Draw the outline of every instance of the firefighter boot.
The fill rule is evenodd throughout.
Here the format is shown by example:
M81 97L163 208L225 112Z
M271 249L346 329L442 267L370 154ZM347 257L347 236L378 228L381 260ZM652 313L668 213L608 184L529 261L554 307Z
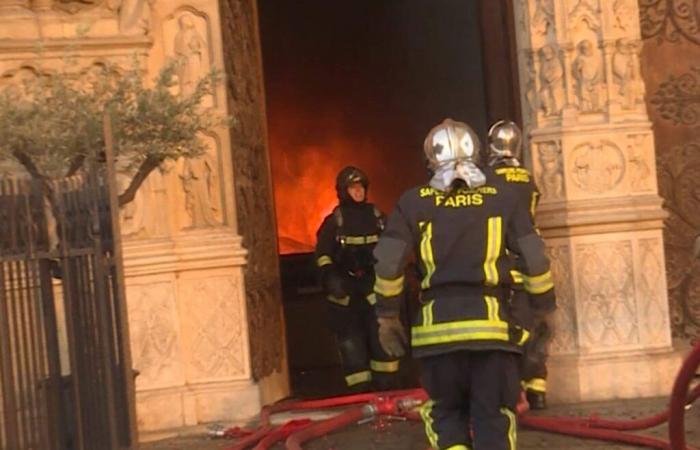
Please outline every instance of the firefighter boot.
M547 408L546 401L546 393L539 391L531 390L527 389L526 392L526 396L529 406L531 410L542 410Z

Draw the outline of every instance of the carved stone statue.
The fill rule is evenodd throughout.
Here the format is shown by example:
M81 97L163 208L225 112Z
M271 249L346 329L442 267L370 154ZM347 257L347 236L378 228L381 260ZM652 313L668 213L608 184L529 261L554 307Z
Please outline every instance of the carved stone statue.
M582 40L578 46L578 55L573 62L572 69L572 75L576 82L576 94L579 107L582 112L591 112L598 111L600 107L600 94L603 75L600 56L596 54L593 44L588 40Z
M119 28L121 34L128 35L147 35L150 29L151 5L156 0L108 0L110 8L118 11L119 15Z
M544 198L553 199L561 198L563 195L563 171L561 163L561 152L558 144L554 141L541 142L537 144L537 148L541 169L539 179L539 183Z
M181 94L188 94L193 91L205 68L205 57L207 49L207 43L197 30L195 24L191 15L185 14L179 17L178 22L179 29L174 39L174 53L181 63L178 69L178 77Z
M540 49L540 106L546 116L552 116L560 113L564 102L564 70L560 60L553 47L546 45Z
M553 0L536 0L535 11L532 20L532 28L540 34L545 36L554 26L554 9Z
M185 206L191 220L191 226L188 228L199 228L215 226L221 224L217 217L218 211L218 191L217 170L214 161L207 155L197 158L191 158L185 159L182 171L180 175L181 180L186 199Z
M616 41L615 51L612 61L612 67L614 82L618 88L618 93L622 98L623 107L627 109L633 109L641 95L641 76L639 72L639 65L634 44L626 39L622 38Z

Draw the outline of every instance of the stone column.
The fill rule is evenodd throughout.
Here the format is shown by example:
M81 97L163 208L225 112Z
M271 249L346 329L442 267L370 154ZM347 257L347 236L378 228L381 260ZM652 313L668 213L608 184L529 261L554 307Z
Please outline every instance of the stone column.
M634 79L638 69L639 27L637 5L634 0L520 0L515 2L523 105L535 105L524 114L533 170L542 195L537 221L547 242L560 307L553 317L555 335L550 347L549 374L549 397L554 401L577 401L669 394L679 359L671 344L662 237L664 213L657 190L652 128L643 107L643 87ZM564 49L563 62L552 58L548 64L527 65L533 54L546 54L545 48ZM526 98L532 95L532 76L538 78L536 100ZM562 84L556 63L566 68ZM556 98L568 99L564 109L556 105Z

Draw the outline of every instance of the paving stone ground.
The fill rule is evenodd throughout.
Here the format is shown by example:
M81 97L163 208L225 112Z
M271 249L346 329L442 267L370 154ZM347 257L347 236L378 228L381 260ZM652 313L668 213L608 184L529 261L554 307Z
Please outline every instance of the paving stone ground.
M409 422L391 422L387 425L379 428L374 424L357 425L306 444L305 449L313 450L424 450L428 447L423 434L422 424ZM608 418L625 418L630 419L650 416L664 409L667 403L667 398L658 398L553 406L540 415L571 416L586 417L594 414ZM529 430L520 428L518 436L518 450L621 450L645 447L629 446L611 443L580 439ZM207 438L202 429L188 431L194 434L141 445L140 450L224 450L231 447L236 441L218 439L214 440ZM700 401L686 413L686 441L688 445L700 446ZM667 440L667 426L661 426L641 433ZM274 450L282 450L284 446L276 446Z

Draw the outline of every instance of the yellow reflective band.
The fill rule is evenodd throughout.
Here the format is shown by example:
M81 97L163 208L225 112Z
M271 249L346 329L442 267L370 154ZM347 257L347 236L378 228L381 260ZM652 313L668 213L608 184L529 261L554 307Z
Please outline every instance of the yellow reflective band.
M546 380L542 378L532 378L534 379L527 380L522 383L523 387L527 390L535 391L545 393L546 391Z
M341 241L347 245L363 245L378 242L379 236L375 234L374 235L360 236L341 236Z
M443 323L426 326L412 326L412 346L422 346L470 341L488 340L509 341L508 324L502 321L482 320L468 320L466 321L460 321Z
M430 287L430 280L435 271L435 264L432 246L432 222L419 222L419 229L421 230L422 236L420 244L420 256L425 268L425 275L421 283L421 288L426 289Z
M400 363L399 360L391 361L382 361L370 360L370 367L372 371L376 372L391 373L398 372Z
M317 266L320 267L327 265L332 264L332 260L330 256L325 255L321 255L317 260Z
M433 324L433 308L434 300L426 304L422 307L422 317L423 321L422 322L425 327L429 326Z
M522 333L521 338L518 343L519 346L521 346L525 344L529 338L530 336L530 334L528 330L522 329Z
M350 297L346 296L342 298L337 298L331 295L329 295L328 297L327 295L327 300L333 303L343 306L348 306L350 302Z
M458 444L460 445L456 445L448 447L446 450L470 450L471 448L464 445Z
M420 409L420 415L423 420L425 427L425 432L429 442L432 448L437 449L438 447L438 437L436 433L433 428L433 419L431 416L431 414L434 403L432 400L428 400Z
M371 381L372 377L371 372L367 370L368 371L363 371L354 373L346 376L345 378L347 386L353 386L360 383L367 382Z
M524 280L523 275L522 273L516 270L510 270L510 273L513 284L522 284Z
M500 321L499 312L499 306L498 299L492 296L485 296L484 299L486 303L487 309L488 319L491 321Z
M381 278L380 276L376 276L376 279L374 287L374 292L385 297L392 297L400 295L403 291L404 281L404 275L392 280Z
M502 217L498 216L488 218L487 230L486 255L483 266L485 277L485 284L489 286L496 286L499 282L499 276L496 264L497 259L500 255L501 247Z
M377 301L376 298L376 294L374 293L370 293L366 298L369 304L373 306L374 305L375 305Z
M533 191L531 196L530 213L531 217L534 221L536 210L536 205L537 207L539 193L537 191Z
M517 440L517 435L516 418L514 413L510 409L506 408L501 408L501 413L507 417L508 423L508 434L509 450L516 450Z
M548 291L554 287L552 276L550 270L540 275L532 277L530 277L523 275L524 282L524 286L526 291L532 294L540 294L544 293Z

